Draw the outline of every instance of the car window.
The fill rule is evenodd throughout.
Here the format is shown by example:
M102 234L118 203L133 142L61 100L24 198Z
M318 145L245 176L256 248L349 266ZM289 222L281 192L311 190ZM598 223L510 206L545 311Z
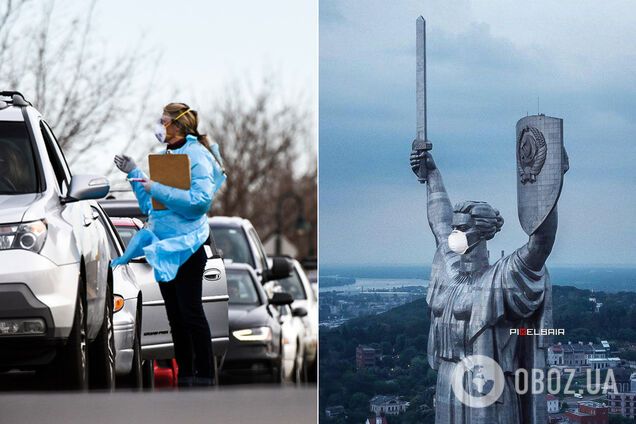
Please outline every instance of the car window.
M258 257L259 265L263 270L268 269L267 256L264 251L263 247L258 236L256 232L253 228L249 228L249 235L253 242L256 247Z
M289 277L279 280L275 280L275 285L279 287L280 291L289 293L293 296L294 300L306 300L307 296L297 271L293 269Z
M247 239L244 233L241 229L222 227L210 227L217 247L222 253L223 258L228 259L237 263L244 263L254 267L255 265Z
M256 283L248 271L244 270L227 270L227 283L229 299L229 304L240 305L260 305L260 299L255 285Z
M119 246L119 241L115 240L116 234L105 217L95 207L91 207L91 213L97 213L99 217L99 221L102 225L107 235L108 242L110 251L110 259L112 260L120 256L120 249L116 246Z
M48 129L42 121L40 126L49 158L55 174L62 196L66 196L70 182L70 174L68 173L68 169L65 165L64 159L57 143Z
M127 247L129 243L132 238L137 232L138 230L136 226L116 226L116 229L119 235L120 236L125 247Z
M0 121L0 170L0 194L20 194L37 192L37 175L32 144L29 138L26 126L24 122L14 122Z
M41 121L41 124L49 137L52 140L58 154L64 171L66 175L67 180L70 181L72 174L69 167L64 154L53 131L45 121Z

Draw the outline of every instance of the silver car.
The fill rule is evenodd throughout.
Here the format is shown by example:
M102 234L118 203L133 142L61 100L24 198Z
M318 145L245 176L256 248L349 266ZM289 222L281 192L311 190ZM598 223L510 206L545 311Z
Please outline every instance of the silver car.
M91 386L104 389L113 389L115 376L115 355L113 321L113 274L109 266L110 250L106 230L99 219L99 207L93 199L104 197L110 188L105 177L72 174L52 131L38 111L18 92L0 92L0 372L15 369L39 370L44 377L51 378L53 386L84 390Z
M303 379L308 381L309 373L315 373L317 365L318 321L318 307L316 298L310 282L304 270L298 261L290 258L292 265L292 271L289 277L277 280L268 281L264 284L264 288L270 297L277 291L281 291L291 294L294 299L290 309L297 315L302 317L302 322L304 327L302 345L303 343L303 358L302 367Z
M115 361L118 387L141 388L143 383L141 349L142 292L132 269L132 264L116 266L112 271L113 275L113 321L116 355ZM111 260L122 255L125 249L124 243L117 231L114 224L100 207L100 221L106 230L109 242Z

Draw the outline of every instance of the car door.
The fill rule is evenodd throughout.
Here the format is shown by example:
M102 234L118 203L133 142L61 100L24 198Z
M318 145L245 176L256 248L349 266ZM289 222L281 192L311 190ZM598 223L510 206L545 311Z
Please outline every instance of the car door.
M262 275L264 271L268 269L267 256L265 252L259 237L255 230L252 226L246 227L246 234L252 247L252 249L256 265L256 272L258 277L262 280Z
M129 265L116 266L112 271L113 277L113 294L118 294L122 296L126 299L137 296L139 290L139 286L134 273ZM106 238L108 242L109 252L109 257L111 261L114 259L123 255L124 249L124 245L117 231L101 208L97 205L92 205L93 210L99 214L99 222L106 232Z
M85 275L85 287L87 306L88 336L90 340L95 337L102 322L109 263L109 249L105 231L98 221L99 214L91 208L91 201L72 202L63 205L62 218L72 226L76 245L84 261ZM56 175L60 196L65 197L68 192L72 176L64 156L54 135L47 124L42 120L40 124L40 128L51 164Z
M298 349L299 329L298 323L292 315L291 308L287 305L277 307L279 314L279 323L281 324L282 340L282 358L285 376L289 378L292 374Z
M229 332L228 309L229 296L228 295L226 274L223 261L213 242L209 244L205 248L208 259L203 277L202 288L202 301L215 349L214 355L218 357L223 356L229 342Z

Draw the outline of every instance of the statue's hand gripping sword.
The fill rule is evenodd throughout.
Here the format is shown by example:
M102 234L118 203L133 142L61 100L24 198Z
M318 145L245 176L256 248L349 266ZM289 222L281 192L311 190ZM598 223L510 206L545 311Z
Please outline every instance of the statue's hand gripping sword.
M432 143L427 140L426 91L426 24L424 18L421 16L416 19L416 137L412 144L412 149L420 153L424 151L428 151L432 149ZM418 179L420 183L426 183L427 179L427 161L423 159L420 163L420 169L418 173Z

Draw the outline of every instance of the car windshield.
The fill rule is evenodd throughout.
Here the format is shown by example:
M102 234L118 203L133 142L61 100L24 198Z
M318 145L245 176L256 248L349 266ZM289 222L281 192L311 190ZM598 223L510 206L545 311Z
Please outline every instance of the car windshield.
M307 298L305 291L297 271L293 269L289 277L280 280L276 280L275 285L280 288L280 291L289 293L293 296L294 300L306 300Z
M254 267L255 265L250 250L247 239L244 233L241 229L218 227L211 227L212 234L216 245L219 250L221 250L223 258L228 259L236 263L244 263Z
M260 300L255 287L255 282L248 271L244 270L227 270L227 284L229 299L229 304L240 305L260 305Z
M127 247L131 239L137 232L137 227L133 226L116 226L117 231L121 238L123 242L125 247Z
M37 192L37 177L33 152L31 143L24 122L16 122L0 121L0 194L21 194Z

